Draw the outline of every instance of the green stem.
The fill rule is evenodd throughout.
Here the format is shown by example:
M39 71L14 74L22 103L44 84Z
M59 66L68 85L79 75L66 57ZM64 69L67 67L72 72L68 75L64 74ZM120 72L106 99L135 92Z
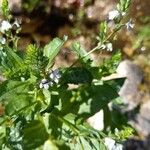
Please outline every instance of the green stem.
M79 136L79 141L81 144L82 150L84 150L84 147L82 142Z
M102 45L113 37L115 34L117 32L124 26L126 25L122 24L120 26L115 29L114 30L114 31L110 33L104 41L99 45L98 45L92 49L92 50L87 53L82 57L80 59L82 59L86 57L95 51L99 49L101 49ZM69 68L73 67L78 61L79 59L77 59Z

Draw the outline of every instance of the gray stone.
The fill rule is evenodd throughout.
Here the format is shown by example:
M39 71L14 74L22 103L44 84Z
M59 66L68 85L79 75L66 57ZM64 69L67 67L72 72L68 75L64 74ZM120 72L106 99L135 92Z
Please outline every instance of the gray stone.
M128 60L123 60L119 65L117 69L117 75L118 73L120 77L126 77L126 79L120 91L119 92L120 97L122 98L124 103L128 106L128 110L132 110L134 108L139 104L141 103L142 96L143 96L140 90L139 89L140 84L142 83L143 77L143 73L141 69L135 64L132 62Z
M141 135L144 137L148 137L150 134L150 99L142 105L141 106L139 113L135 118L135 121L131 121L132 126L136 128L136 129L139 133Z

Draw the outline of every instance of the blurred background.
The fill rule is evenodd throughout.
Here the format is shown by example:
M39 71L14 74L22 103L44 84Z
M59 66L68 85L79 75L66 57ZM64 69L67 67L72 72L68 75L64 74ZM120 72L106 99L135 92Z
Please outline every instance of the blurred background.
M24 51L28 44L33 43L43 46L55 37L63 37L63 35L67 35L69 40L67 42L59 55L56 59L55 65L59 67L62 66L68 66L73 62L74 56L70 53L69 48L70 44L74 41L79 41L84 48L88 51L92 49L97 44L96 37L99 31L99 26L101 22L108 19L109 12L115 9L118 1L116 0L8 0L13 18L18 20L21 24L21 31L19 34L20 39L18 42L18 46L19 50ZM149 137L150 133L150 0L132 0L129 12L129 19L131 18L134 24L134 28L128 31L124 29L119 32L113 43L113 52L104 51L100 53L95 53L92 57L99 63L103 59L111 57L112 53L119 49L122 54L122 61L118 68L117 73L120 74L124 73L128 80L126 82L120 92L120 94L125 103L128 104L127 108L123 110L128 117L131 125L136 128L138 136L131 140L127 141L127 149L139 149L137 148L146 149L150 149L150 141Z

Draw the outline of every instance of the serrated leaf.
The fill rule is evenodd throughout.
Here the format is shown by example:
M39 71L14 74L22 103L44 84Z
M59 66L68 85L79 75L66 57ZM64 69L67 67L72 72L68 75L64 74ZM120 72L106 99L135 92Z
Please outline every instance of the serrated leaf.
M115 98L117 98L119 96L116 90L114 89L109 85L105 83L103 85L93 86L88 88L87 91L90 94L86 101L80 105L80 108L78 113L82 116L86 117L85 118L93 115L101 109L103 109L109 102ZM83 98L86 99L86 97Z
M22 67L23 63L23 61L21 57L18 57L20 56L16 54L11 48L8 47L6 48L7 56L10 60L13 66L19 65L18 66Z
M10 116L14 114L20 112L18 111L22 111L20 110L26 107L29 106L30 106L31 102L30 104L30 97L29 97L26 95L15 95L15 98L14 96L12 100L11 98L9 102L6 106L6 114L10 115Z
M61 49L61 48L66 41L67 39L65 35L64 40L58 39L60 38L55 38L48 44L44 47L44 54L43 55L49 58L49 62L47 68L49 68L52 62L57 55Z
M34 121L29 122L31 123L26 124L24 129L23 130L23 148L29 150L34 149L38 147L43 144L44 144L44 143L48 138L48 134L43 123L38 120L34 120Z
M74 68L69 68L64 74L61 80L63 81L61 82L68 83L76 84L87 83L91 83L93 78L91 73L85 68L81 67L72 67Z
M8 18L9 14L8 0L2 0L1 9L2 9L2 13L4 17Z
M26 93L27 91L28 83L26 82L15 81L9 80L10 81L6 81L3 83L2 84L0 87L0 93L1 91L0 96L0 101L4 100L5 101L11 99L16 96L16 94Z

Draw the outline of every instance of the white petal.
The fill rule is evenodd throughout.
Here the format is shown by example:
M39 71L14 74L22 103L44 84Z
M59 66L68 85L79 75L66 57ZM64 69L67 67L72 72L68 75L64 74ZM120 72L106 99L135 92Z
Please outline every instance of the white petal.
M108 43L107 42L106 47L108 51L112 51L113 49L112 43Z
M7 31L12 28L12 26L9 22L4 20L5 21L2 21L1 25L0 30L2 33L6 33L4 32Z
M48 90L49 88L49 84L45 84L43 85L44 89Z
M54 80L55 83L58 83L59 81L58 77L57 79L56 77Z
M42 78L41 83L46 83L47 81L47 79L43 79Z
M109 12L108 17L109 20L112 20L120 16L120 12L119 14L118 10L113 10Z

